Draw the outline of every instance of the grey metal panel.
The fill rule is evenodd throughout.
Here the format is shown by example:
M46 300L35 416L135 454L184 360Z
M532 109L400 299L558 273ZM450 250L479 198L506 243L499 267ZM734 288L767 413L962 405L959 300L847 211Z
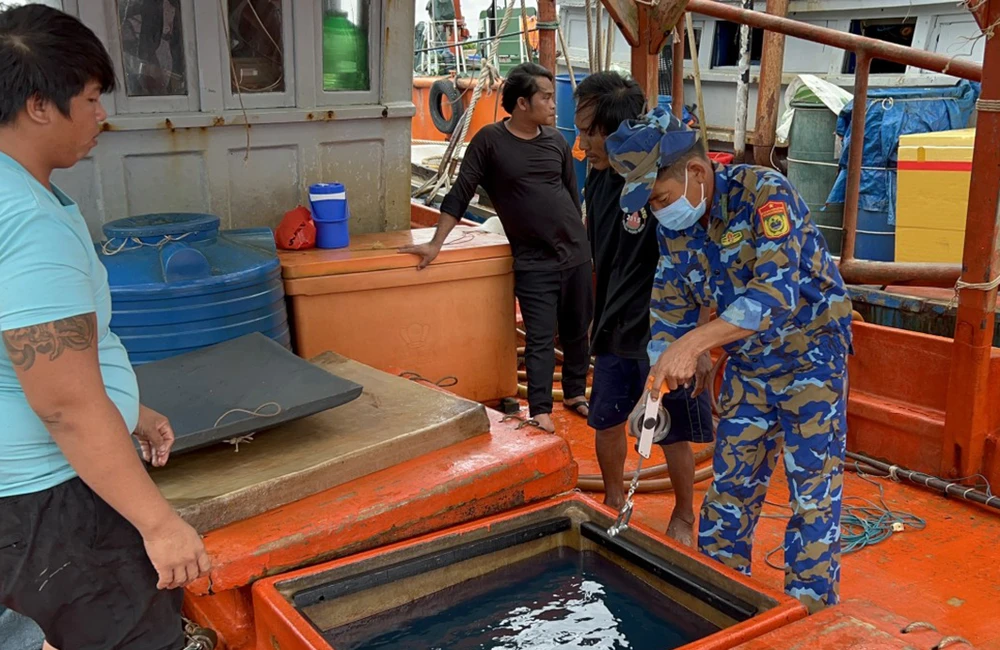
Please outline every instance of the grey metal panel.
M231 222L238 222L240 227L264 226L275 228L285 212L293 208L300 202L302 194L302 182L299 147L293 144L268 147L251 147L248 158L245 146L228 151L229 212Z
M53 183L69 196L75 200L86 219L92 235L96 240L101 238L100 225L103 212L102 187L98 175L98 167L93 157L88 157L81 161L71 170L54 170L52 177Z
M101 223L145 212L204 210L220 216L225 227L275 226L283 213L299 204L308 205L307 185L322 181L338 181L347 184L352 210L352 232L372 232L409 227L410 110L400 110L401 116L395 118L320 121L312 120L255 125L250 132L250 152L246 160L247 132L244 126L152 128L104 132L92 156L73 168L56 173L56 183L79 201L94 237L99 236Z
M190 151L186 152L166 151L159 153L133 154L124 157L123 166L128 209L130 216L158 212L210 212L207 182L207 171L204 151Z
M343 183L347 189L352 229L360 229L364 224L377 220L382 212L382 202L381 197L385 180L382 172L385 168L382 143L376 140L360 140L348 142L324 142L319 145L319 165L321 176L326 181Z

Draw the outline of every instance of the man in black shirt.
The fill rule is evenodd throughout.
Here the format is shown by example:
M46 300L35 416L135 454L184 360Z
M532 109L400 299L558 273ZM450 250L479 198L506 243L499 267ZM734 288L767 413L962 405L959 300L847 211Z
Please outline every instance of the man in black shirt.
M537 64L527 63L513 68L506 78L502 93L502 106L512 117L480 129L468 146L456 183L443 202L435 236L430 243L400 249L421 257L418 268L424 268L435 259L450 232L465 213L479 185L485 189L495 207L509 241L514 258L515 290L526 330L525 363L527 371L529 412L534 423L552 433L555 429L551 418L553 373L555 366L554 341L557 328L564 353L563 374L564 406L586 417L589 412L585 394L589 360L588 330L593 310L591 253L582 219L570 144L551 126L555 113L553 74Z
M611 71L590 75L577 86L576 126L580 133L580 147L586 152L590 166L585 188L588 211L587 227L597 278L591 352L596 356L589 423L596 431L596 449L605 487L605 503L618 509L624 502L623 477L627 448L624 426L629 414L641 398L651 366L646 353L650 335L650 302L653 279L659 258L656 222L648 206L638 213L624 214L618 204L625 180L611 170L604 144L606 136L615 132L622 121L640 118L645 111L645 96L637 83ZM663 404L671 416L672 427L662 444L676 496L676 504L667 533L687 545L692 544L694 519L693 498L694 460L690 442L710 442L713 437L711 405L703 384L712 367L707 356L699 366L700 381L693 391L678 391L665 397Z

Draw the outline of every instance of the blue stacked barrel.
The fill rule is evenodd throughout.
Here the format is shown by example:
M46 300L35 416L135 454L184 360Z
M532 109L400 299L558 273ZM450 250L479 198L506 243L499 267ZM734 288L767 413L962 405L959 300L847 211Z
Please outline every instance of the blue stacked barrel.
M556 128L564 136L571 146L575 147L579 133L575 127L575 110L576 106L573 94L573 87L569 74L556 75L555 89L556 97ZM577 178L578 188L582 198L587 170L586 160L574 160L574 166ZM579 73L575 74L577 84L585 78L586 74Z
M111 328L121 339L134 365L140 365L216 344L255 332L263 333L290 349L291 343L280 266L271 229L266 228L220 231L220 218L211 215L187 213L137 216L108 223L102 228L107 240L98 245L99 256L107 269L112 301Z

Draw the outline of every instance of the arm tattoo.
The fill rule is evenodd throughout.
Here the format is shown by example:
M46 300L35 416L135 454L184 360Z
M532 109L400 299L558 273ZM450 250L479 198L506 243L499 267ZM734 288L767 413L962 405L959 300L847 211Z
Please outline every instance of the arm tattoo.
M54 361L67 350L82 351L92 347L96 339L96 319L94 314L85 314L29 327L4 331L2 335L6 351L13 365L23 371L29 370L34 364L39 355L47 355L50 361Z

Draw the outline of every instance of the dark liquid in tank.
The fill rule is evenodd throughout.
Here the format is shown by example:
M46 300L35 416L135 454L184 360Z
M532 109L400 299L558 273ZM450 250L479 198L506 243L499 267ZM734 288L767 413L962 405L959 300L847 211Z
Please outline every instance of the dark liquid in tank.
M717 627L684 609L653 588L597 554L562 547L468 581L390 611L324 633L325 638L338 650L539 650L557 648L578 648L592 650L671 650L718 631Z

